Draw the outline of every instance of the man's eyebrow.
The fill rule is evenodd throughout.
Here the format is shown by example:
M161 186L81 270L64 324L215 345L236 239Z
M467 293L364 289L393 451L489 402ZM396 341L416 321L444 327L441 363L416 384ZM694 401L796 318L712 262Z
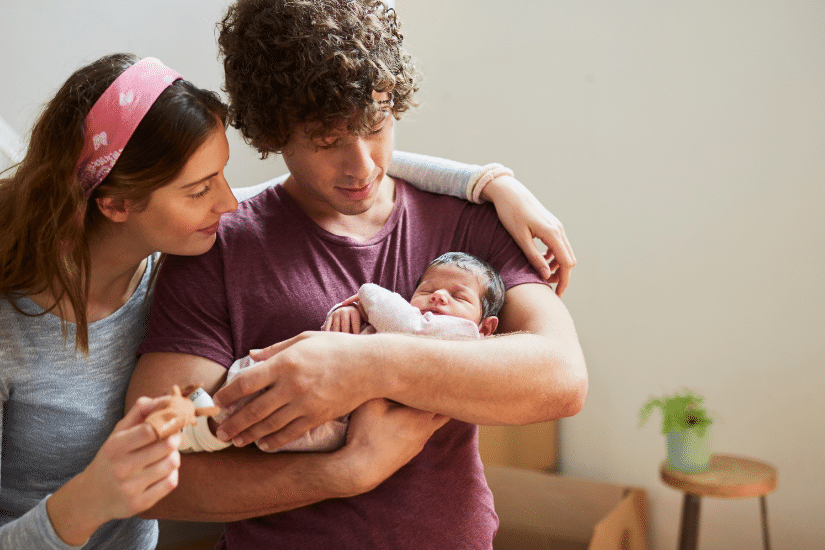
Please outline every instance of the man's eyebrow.
M387 106L391 107L395 104L394 103L392 99L388 99L384 100L376 101L377 104L383 106Z

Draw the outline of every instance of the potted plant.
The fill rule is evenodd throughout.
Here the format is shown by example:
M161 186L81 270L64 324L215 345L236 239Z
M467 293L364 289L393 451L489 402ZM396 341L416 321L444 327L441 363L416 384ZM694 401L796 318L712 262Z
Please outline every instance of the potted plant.
M710 457L710 427L712 421L703 405L704 398L696 395L688 391L668 396L648 400L639 411L639 428L645 424L655 408L659 408L662 414L662 432L667 437L667 464L672 469L685 472L699 472L708 469Z

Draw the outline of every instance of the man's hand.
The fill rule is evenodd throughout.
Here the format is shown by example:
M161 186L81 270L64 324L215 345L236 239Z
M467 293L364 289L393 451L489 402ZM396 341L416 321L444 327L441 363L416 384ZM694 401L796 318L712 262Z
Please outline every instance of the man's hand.
M341 468L342 474L347 476L352 487L357 487L358 493L371 490L407 463L418 454L435 431L448 422L448 417L419 410L391 402L385 399L371 399L352 412L347 435L347 444L340 452L346 458Z
M232 440L236 446L242 446L254 441L265 447L274 448L289 442L318 425L351 412L364 402L379 394L374 388L379 376L364 365L382 364L380 359L371 361L357 355L359 351L373 348L359 345L351 334L327 332L305 332L295 337L262 350L250 350L250 356L261 364L244 370L230 383L215 394L214 399L218 406L227 407L241 397L265 390L261 394L218 427L215 435L226 441Z
M550 283L557 283L556 294L560 297L568 285L572 269L576 264L576 260L562 225L558 219L544 207L530 191L517 180L509 176L498 176L484 187L481 197L494 203L501 223L516 242L536 270ZM534 238L540 239L547 247L546 253L542 255L534 242Z

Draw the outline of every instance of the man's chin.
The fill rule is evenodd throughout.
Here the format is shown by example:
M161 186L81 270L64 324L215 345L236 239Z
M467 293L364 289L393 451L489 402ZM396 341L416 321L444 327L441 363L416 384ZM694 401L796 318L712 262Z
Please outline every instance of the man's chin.
M337 205L335 209L341 214L349 216L355 216L363 214L369 211L372 207L374 203L374 199L369 201L360 201L356 203L341 204Z

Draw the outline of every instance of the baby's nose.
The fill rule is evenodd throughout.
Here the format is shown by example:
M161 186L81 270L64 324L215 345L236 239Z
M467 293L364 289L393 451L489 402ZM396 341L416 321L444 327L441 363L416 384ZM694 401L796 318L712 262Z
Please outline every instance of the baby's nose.
M442 303L446 303L448 298L448 294L446 290L440 289L435 291L432 295L433 299L437 301Z

